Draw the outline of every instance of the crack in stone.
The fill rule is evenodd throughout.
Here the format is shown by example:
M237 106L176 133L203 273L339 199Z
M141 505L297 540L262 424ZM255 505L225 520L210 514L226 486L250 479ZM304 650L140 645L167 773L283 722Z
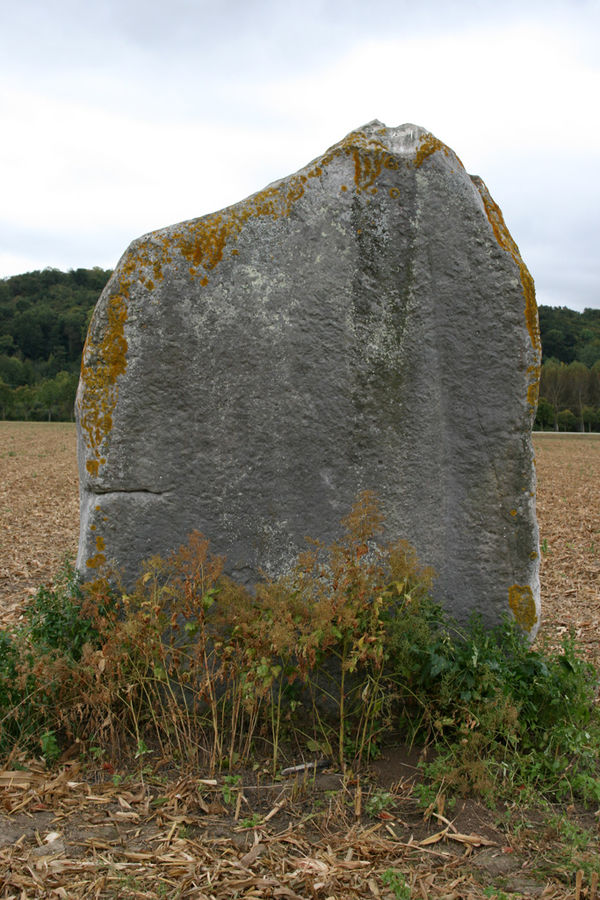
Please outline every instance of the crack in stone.
M167 496L171 491L154 490L141 488L121 489L117 490L111 489L106 489L96 488L89 493L98 496L104 496L112 494L118 495L121 494L147 494L155 496Z

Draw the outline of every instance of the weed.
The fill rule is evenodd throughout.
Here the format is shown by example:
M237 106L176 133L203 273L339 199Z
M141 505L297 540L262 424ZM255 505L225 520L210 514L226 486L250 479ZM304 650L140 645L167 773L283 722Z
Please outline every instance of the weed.
M397 869L389 868L382 873L381 878L384 885L389 888L397 900L411 900L412 892L409 885L407 884L405 875Z
M386 791L377 791L368 798L365 804L365 810L369 816L376 817L387 810L395 804L395 799L393 795Z
M244 829L249 829L254 828L258 826L262 823L263 817L256 813L240 821L240 827Z
M106 754L106 749L101 747L95 746L91 746L87 751L91 759L98 763Z
M151 754L153 751L147 746L145 742L142 738L138 738L137 744L137 748L135 754L135 759L142 758L146 755Z
M80 661L84 645L97 647L108 616L112 620L115 613L114 601L109 595L100 602L98 596L88 597L81 587L78 574L69 560L65 560L53 587L41 586L35 596L25 609L25 616L28 623L28 637L38 653L45 653L54 651L75 662Z
M61 750L58 744L55 734L51 731L45 731L40 738L40 743L42 754L47 763L54 763L61 756Z
M511 897L514 898L520 897L521 895L510 894L510 895L499 889L490 886L484 889L484 895L492 900L511 900Z
M227 805L231 804L235 795L235 790L240 784L242 778L238 775L226 775L224 778L224 783L221 788L221 793L224 801Z

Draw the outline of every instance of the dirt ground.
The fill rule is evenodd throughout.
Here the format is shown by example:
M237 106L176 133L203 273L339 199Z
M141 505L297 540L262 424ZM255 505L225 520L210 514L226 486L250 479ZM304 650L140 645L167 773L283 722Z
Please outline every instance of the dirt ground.
M400 747L385 755L362 781L345 781L334 771L275 779L260 771L234 785L224 777L182 776L116 771L109 760L97 765L95 771L75 760L49 774L40 763L30 762L25 770L0 771L0 898L199 898L299 898L303 900L368 897L467 900L537 897L597 900L597 880L590 868L562 853L548 818L533 811L518 824L513 810L491 810L464 799L449 811L440 797L425 813L413 794L417 759ZM65 554L75 555L78 537L78 494L74 425L0 422L0 622L16 622L24 601L57 570ZM590 659L600 664L600 436L535 434L538 483L543 621L539 639L556 643L572 628ZM597 830L599 819L587 811L556 810L556 821ZM591 861L599 856L596 840L582 851Z

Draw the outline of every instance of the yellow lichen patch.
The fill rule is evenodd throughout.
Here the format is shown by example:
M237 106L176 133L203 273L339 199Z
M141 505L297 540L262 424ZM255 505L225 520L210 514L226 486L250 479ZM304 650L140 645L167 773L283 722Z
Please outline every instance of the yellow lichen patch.
M87 559L86 566L90 568L97 568L105 564L106 558L104 553L105 547L105 541L103 537L97 536L95 541L97 554Z
M355 172L354 178L355 186L357 191L365 190L372 186L378 176L380 175L383 164L382 153L370 155L366 154L359 147L355 147L352 155L354 160Z
M80 424L86 445L87 454L86 469L92 477L97 477L101 466L107 462L102 452L104 443L112 429L114 412L118 395L118 377L126 372L128 346L125 334L125 326L128 316L127 306L132 286L137 282L149 293L155 289L155 283L164 279L163 266L171 260L171 256L164 247L162 253L153 244L157 237L153 236L148 240L137 242L121 264L108 288L110 294L104 307L104 323L97 328L90 328L82 356L81 373L81 391L78 403Z
M101 452L104 442L112 428L112 416L118 396L117 378L126 371L127 342L123 333L127 315L126 297L129 285L120 284L121 290L111 296L107 302L105 327L99 330L100 336L96 338L92 330L88 336L82 357L81 374L82 391L79 403L80 423L90 458L86 461L86 469L90 475L97 477L100 465L106 461Z
M533 415L537 407L539 396L539 366L530 366L527 371L529 375L533 377L528 386L527 393L527 399Z
M510 515L514 517L516 517L517 513L517 510L513 508L513 509L510 510Z
M378 137L359 131L350 134L341 142L330 149L304 174L299 174L278 184L270 186L241 203L215 214L185 223L166 232L163 241L164 254L175 251L179 252L190 262L190 273L200 276L200 284L207 285L206 272L214 268L223 258L226 248L237 240L247 221L252 218L263 217L276 219L288 216L295 203L302 197L309 183L322 178L331 162L336 158L345 157L354 162L354 190L358 193L367 190L371 195L377 192L376 182L384 168L393 170L398 168L399 163ZM343 193L348 191L348 185L344 184L340 189ZM237 248L231 248L231 255L237 254Z
M516 621L524 630L531 631L537 623L538 619L535 603L531 586L514 584L509 589L508 593L509 601L509 605Z
M539 384L542 348L539 328L538 313L533 279L522 258L518 247L505 224L501 210L492 198L483 180L479 178L472 178L473 182L480 193L488 220L491 225L499 245L511 255L519 271L525 301L524 316L536 361L534 365L528 367L529 384L527 391L527 398L533 415L536 406L539 392Z
M448 147L431 133L425 133L422 138L416 153L414 163L415 167L419 168L427 158L437 151L442 151L447 157L450 152Z
M102 566L106 563L106 558L104 554L99 553L94 556L89 558L86 562L86 566L89 568L98 568Z
M416 168L420 167L426 159L438 151L443 152L445 156L452 155L459 165L464 169L462 162L450 148L432 134L428 132L423 135L415 156L414 164Z
M482 198L487 217L491 225L499 245L511 255L519 269L525 301L525 317L532 345L535 351L541 355L541 345L534 282L520 254L519 248L510 233L505 223L501 210L492 198L484 182L479 178L474 178L473 180Z

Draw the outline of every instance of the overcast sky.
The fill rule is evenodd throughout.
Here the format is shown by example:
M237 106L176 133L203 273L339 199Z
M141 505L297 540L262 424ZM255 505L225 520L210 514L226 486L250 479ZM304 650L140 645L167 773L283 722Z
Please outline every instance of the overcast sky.
M536 281L538 302L580 309L600 306L600 0L409 0L53 0L0 0L0 277L40 268L113 267L131 240L145 232L220 209L297 170L356 127L376 117L392 127L409 121L427 128L456 151L469 172L485 179Z

